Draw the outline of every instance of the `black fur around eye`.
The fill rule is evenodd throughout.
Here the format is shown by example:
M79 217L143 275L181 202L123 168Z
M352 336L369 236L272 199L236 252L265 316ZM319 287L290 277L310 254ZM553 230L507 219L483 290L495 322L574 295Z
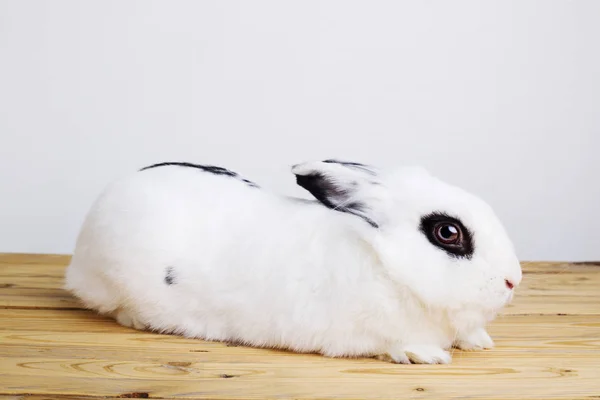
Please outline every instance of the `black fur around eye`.
M472 233L464 225L460 220L440 212L436 212L423 216L421 219L420 229L427 238L431 244L443 250L452 257L471 258L473 254L474 250Z

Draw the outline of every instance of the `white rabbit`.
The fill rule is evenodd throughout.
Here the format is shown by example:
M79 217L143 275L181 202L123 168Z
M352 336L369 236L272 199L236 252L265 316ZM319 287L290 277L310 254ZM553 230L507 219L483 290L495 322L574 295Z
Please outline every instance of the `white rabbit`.
M110 184L94 204L83 225L71 263L66 272L66 287L89 308L113 317L122 325L214 341L235 342L250 346L287 349L298 352L314 352L331 357L373 357L397 363L450 363L450 347L468 350L491 348L494 343L484 328L511 299L523 276L512 243L490 206L476 196L434 178L421 168L401 168L383 171L358 163L327 160L296 165L292 169L298 183L319 201L300 200L271 193L223 168L182 163L163 163L144 168Z

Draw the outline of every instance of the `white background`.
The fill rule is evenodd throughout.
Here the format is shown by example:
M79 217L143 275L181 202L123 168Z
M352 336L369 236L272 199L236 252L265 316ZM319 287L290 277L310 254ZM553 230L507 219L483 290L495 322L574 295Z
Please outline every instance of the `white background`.
M443 178L480 195L495 207L525 260L600 260L600 158L600 1L256 1L0 1L0 251L71 253L82 220L95 197L112 178L154 162L181 160L222 165L285 194L306 196L289 173L289 165L306 160L337 157L381 165L421 164Z

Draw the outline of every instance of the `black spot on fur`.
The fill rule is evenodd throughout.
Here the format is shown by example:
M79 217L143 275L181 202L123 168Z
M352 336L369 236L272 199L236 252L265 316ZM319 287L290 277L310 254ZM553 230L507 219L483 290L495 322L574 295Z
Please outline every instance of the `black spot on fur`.
M296 175L297 184L311 193L317 200L330 209L355 215L363 219L373 227L378 228L378 224L373 221L361 213L365 207L362 203L356 202L345 203L345 199L349 198L350 194L344 189L338 186L324 175L317 172L307 175ZM334 204L330 199L338 199Z
M420 229L430 242L435 246L443 250L449 255L453 257L470 259L474 252L474 246L473 235L469 229L459 219L442 212L433 212L433 213L426 215L421 218ZM449 223L454 225L460 230L462 239L459 244L446 244L437 239L435 233L436 227L445 223Z
M210 165L202 165L185 162L164 162L145 167L139 170L142 171L158 167L173 166L194 168L213 174L217 175L221 175L230 177L235 178L245 183L249 186L258 188L257 184L241 177L236 173L222 167Z
M175 283L175 278L174 271L173 267L167 267L166 270L166 274L164 278L164 280L167 285L171 285Z

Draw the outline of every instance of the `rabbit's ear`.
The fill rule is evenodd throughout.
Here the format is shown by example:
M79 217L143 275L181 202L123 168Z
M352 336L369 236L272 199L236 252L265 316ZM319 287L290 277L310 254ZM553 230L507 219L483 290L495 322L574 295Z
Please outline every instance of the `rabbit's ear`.
M374 207L377 200L374 196L373 187L380 185L376 170L372 167L360 163L334 160L329 160L299 164L292 167L292 171L296 176L297 184L308 191L325 206L337 211L353 214L363 219L375 228L379 226L375 216Z

